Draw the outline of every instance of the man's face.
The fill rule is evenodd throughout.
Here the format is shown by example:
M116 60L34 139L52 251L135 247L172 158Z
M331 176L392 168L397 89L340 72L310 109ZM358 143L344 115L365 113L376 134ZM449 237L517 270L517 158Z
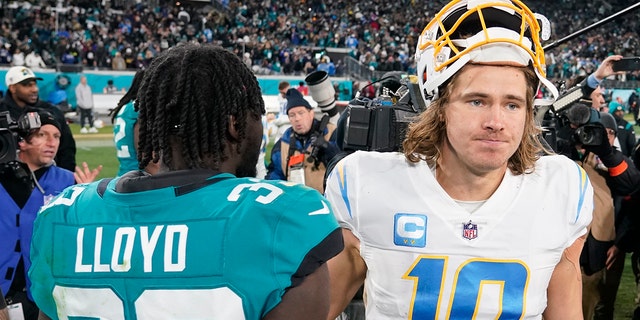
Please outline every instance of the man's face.
M261 119L254 119L251 115L247 115L247 119L246 136L240 147L241 156L240 161L236 170L236 177L255 177L257 173L256 166L259 158L261 143L262 145L263 128Z
M298 134L305 134L309 132L313 124L314 114L313 110L308 109L304 106L300 106L291 108L287 113L292 127L294 131Z
M56 155L60 142L60 131L53 125L45 124L27 139L19 143L20 151L19 156L22 162L26 163L32 170L36 170L50 164Z
M520 145L523 136L528 109L526 102L527 84L523 71L514 67L469 65L462 69L461 73L453 84L453 90L450 98L444 109L447 126L446 131L446 138L443 143L441 163L451 170L463 170L476 175L480 175L497 170L506 170L508 161Z
M592 101L592 107L597 110L600 110L600 108L605 102L605 101L601 87L598 86L591 94L590 97Z
M287 92L289 88L287 86L286 88L279 90L279 94L281 98L286 98L286 92Z
M621 119L625 118L624 117L624 111L622 110L616 110L613 115L618 118Z
M11 85L9 89L14 99L19 106L29 105L33 105L38 101L38 97L39 89L36 80L30 80L17 84Z

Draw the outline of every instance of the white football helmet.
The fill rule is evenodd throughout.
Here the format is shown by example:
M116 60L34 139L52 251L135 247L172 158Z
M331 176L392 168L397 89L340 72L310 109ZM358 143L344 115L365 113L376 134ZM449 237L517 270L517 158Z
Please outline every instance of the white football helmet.
M419 37L416 51L417 71L418 81L421 93L427 104L438 96L438 88L469 62L493 64L506 64L522 66L532 65L542 85L553 95L553 99L539 99L534 101L534 105L551 105L558 95L557 88L546 78L545 59L540 39L547 40L550 35L550 24L544 16L534 13L524 4L518 0L453 0L440 11L424 29Z

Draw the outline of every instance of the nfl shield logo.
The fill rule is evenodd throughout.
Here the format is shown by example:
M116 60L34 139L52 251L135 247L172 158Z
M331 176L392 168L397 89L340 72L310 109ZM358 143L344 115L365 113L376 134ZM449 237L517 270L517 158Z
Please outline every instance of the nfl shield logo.
M467 224L463 223L463 237L470 240L475 239L477 236L477 232L478 232L477 228L477 224L473 224L470 220Z

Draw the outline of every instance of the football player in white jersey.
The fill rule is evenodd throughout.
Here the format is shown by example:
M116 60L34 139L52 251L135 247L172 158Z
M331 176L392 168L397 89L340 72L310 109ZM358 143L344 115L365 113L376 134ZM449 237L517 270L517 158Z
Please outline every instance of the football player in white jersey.
M416 55L420 91L429 106L409 128L401 153L355 152L339 162L327 179L326 194L343 229L345 250L329 261L331 280L331 319L340 313L363 283L366 319L542 319L582 319L579 257L593 209L593 190L584 171L566 157L552 154L541 145L534 117L534 107L554 102L558 91L545 77L544 54L540 38L548 37L548 20L531 12L521 1L457 0L446 5L426 27L419 38ZM544 87L550 98L534 100L540 86Z

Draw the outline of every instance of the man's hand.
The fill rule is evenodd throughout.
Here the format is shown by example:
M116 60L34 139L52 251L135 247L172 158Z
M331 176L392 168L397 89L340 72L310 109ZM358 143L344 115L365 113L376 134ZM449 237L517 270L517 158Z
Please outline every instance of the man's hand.
M82 168L81 168L77 166L75 170L74 175L76 182L77 183L86 183L93 182L101 171L103 167L104 166L100 165L94 169L90 171L88 164L85 162L82 163Z
M614 245L608 249L607 253L606 266L607 270L610 270L617 261L619 257L620 253L620 252L619 248L615 245Z
M615 72L613 69L613 62L621 59L624 57L621 55L612 55L603 60L603 61L594 73L595 79L600 81L604 79L609 76L617 74L623 74L626 72Z
M601 158L611 155L613 151L613 149L609 141L607 132L604 126L600 125L596 125L592 124L590 127L594 129L594 135L596 131L599 133L595 134L602 137L602 142L598 145L583 145L584 149L595 154Z

